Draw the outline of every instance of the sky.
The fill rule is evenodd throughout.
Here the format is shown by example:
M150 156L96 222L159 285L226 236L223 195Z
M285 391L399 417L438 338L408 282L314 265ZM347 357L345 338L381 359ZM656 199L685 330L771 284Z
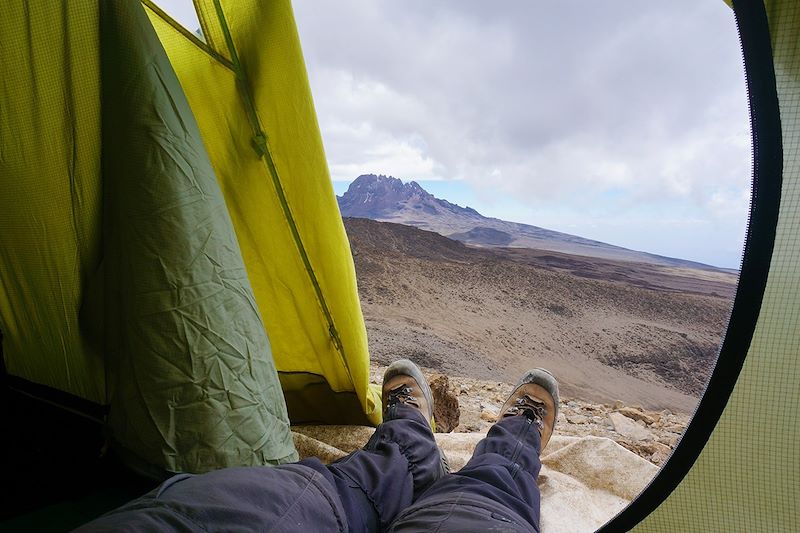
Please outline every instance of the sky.
M483 215L545 227L630 248L732 268L739 267L749 205L751 156L747 101L740 49L732 13L722 0L632 0L535 2L528 0L497 2L462 0L294 0L293 5L334 188L340 195L360 173L377 173L415 181L440 198L475 208Z

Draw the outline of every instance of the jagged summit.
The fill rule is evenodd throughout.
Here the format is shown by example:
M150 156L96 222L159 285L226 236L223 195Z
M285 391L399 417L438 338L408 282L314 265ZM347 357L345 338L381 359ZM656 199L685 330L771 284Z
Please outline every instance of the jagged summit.
M355 179L344 194L337 198L342 217L366 218L418 227L474 246L528 248L554 251L563 253L608 259L714 270L719 269L694 262L641 252L535 226L486 217L469 207L461 207L446 200L437 198L421 187L416 181L405 182L395 177L379 174L364 174Z
M406 211L413 217L414 213L436 216L445 216L449 214L483 218L477 211L468 207L464 208L434 196L426 191L415 181L404 183L399 179L391 176L370 174L364 174L355 179L344 194L339 198L339 205L343 216L379 219L395 217L398 212Z

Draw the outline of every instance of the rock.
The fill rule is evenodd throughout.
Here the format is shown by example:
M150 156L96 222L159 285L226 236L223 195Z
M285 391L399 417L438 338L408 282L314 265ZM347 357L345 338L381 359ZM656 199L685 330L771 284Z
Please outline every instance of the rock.
M651 454L661 453L668 454L671 452L671 449L666 445L656 441L646 443L648 449Z
M481 419L487 422L494 423L497 419L497 415L489 411L482 411L480 415Z
M656 464L662 464L670 455L672 450L667 446L659 442L643 442L629 443L626 447L632 451Z
M634 408L626 407L616 408L616 412L617 412L633 420L638 421L643 421L645 424L650 425L656 421L653 418L640 410Z
M679 435L669 434L663 434L658 437L658 441L670 447L670 448L674 448L677 444L679 439Z
M625 407L625 404L620 400L616 400L613 404L612 408L616 410L620 409Z
M647 459L656 464L661 464L668 458L671 452L670 448L658 442L635 442L623 441L619 443L624 447L635 453L641 457Z
M436 431L442 433L447 433L452 431L459 425L460 415L459 403L458 398L454 392L450 390L448 377L445 375L438 374L433 376L429 380L429 384L432 392L434 403L434 417L436 425Z
M609 418L613 424L615 431L620 434L636 441L653 440L653 434L648 430L636 424L633 420L618 412L613 412L609 414Z
M668 459L672 451L670 447L663 444L659 442L654 442L650 444L652 445L653 452L650 458L651 461L656 464L661 464Z
M588 423L590 419L586 416L578 414L573 415L566 415L566 419L569 423L574 424L584 424Z

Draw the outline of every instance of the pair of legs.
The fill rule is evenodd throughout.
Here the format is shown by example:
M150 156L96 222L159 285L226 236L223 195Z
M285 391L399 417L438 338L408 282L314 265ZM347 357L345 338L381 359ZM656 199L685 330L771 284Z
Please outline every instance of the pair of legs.
M558 394L555 380L548 374L527 374L501 410L501 418L476 448L471 460L458 473L448 473L431 431L432 399L425 379L413 363L403 360L392 365L384 377L384 421L363 448L328 466L314 458L276 467L229 468L202 475L178 475L165 482L158 489L84 526L80 531L381 531L538 531L540 494L536 482L540 467L539 452L549 439L557 411Z
M540 494L536 482L541 466L539 458L540 452L550 439L558 410L558 386L554 376L542 369L534 369L524 376L501 409L499 420L477 446L470 461L458 472L440 476L388 525L388 531L399 532L428 531L539 531ZM396 366L401 376L384 381L384 405L389 406L384 418L394 419L396 415L392 410L401 403L416 407L420 413L427 413L430 421L432 399L425 379L413 363L401 361L392 365L387 372L388 377ZM410 392L422 398L422 402L415 402L415 397L392 397L392 389L399 380L406 387L405 392Z

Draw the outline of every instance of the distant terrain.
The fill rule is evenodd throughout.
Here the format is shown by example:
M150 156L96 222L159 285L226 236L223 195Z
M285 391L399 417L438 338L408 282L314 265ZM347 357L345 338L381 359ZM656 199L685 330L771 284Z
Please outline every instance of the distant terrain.
M344 194L338 199L342 217L356 217L403 224L431 231L475 246L528 248L615 260L630 261L716 271L720 269L699 263L633 250L535 226L485 217L472 208L459 206L443 199L436 198L415 182L404 183L399 179L384 175L364 174L355 179Z
M409 357L423 366L451 375L513 383L522 372L533 366L546 366L558 375L565 396L606 404L617 400L651 409L692 410L711 370L727 321L737 276L717 269L612 260L525 248L476 247L413 227L358 218L344 219L353 252L372 359L377 364L385 364L399 357Z
M379 385L385 365L400 357L412 358L427 372L436 396L437 421L442 431L485 432L490 427L518 377L529 368L542 365L556 373L561 385L561 414L555 428L559 435L607 437L658 466L668 459L683 432L714 365L736 287L738 273L696 263L639 252L532 226L483 217L478 212L432 196L414 182L405 184L389 176L363 175L338 199L353 252L372 359L371 382Z

